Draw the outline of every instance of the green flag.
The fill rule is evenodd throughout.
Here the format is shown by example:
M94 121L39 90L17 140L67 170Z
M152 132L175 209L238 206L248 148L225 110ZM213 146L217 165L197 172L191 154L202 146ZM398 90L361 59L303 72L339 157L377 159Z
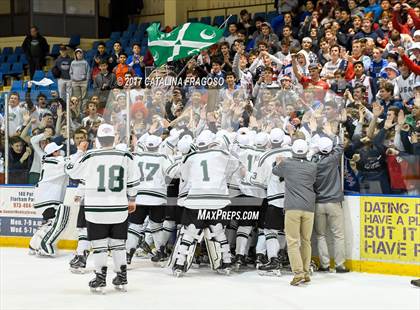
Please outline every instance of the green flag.
M156 66L160 66L169 61L172 61L184 58L197 54L202 50L218 42L223 35L224 29L220 29L201 23L186 23L176 28L171 33L164 33L160 31L160 23L154 23L147 28L148 36L148 46L153 56L154 60Z

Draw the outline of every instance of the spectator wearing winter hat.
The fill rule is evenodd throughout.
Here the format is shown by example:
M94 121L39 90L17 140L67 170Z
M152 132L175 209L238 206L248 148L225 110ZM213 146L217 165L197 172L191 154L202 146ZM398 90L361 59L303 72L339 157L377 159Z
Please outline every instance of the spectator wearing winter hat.
M263 41L267 42L270 50L272 51L270 52L277 52L277 51L279 44L279 40L278 36L274 33L273 32L271 26L268 22L264 22L261 26L261 34L256 37L255 41L254 48L258 48L258 42Z
M147 123L148 114L148 110L142 102L136 102L131 108L131 127L135 134L138 138L147 132L148 128Z

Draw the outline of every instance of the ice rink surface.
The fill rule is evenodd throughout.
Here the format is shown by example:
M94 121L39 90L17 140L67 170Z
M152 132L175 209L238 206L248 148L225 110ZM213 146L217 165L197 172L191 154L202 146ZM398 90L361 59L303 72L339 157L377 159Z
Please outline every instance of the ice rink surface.
M110 266L108 273L106 295L96 295L89 292L88 283L94 273L79 275L70 273L68 263L72 256L72 252L62 251L56 259L31 257L25 249L0 248L0 263L1 287L0 310L21 309L72 309L152 309L156 310L163 309L294 309L367 309L371 310L400 309L420 309L420 289L411 286L409 277L377 275L357 273L341 274L329 273L325 274L315 273L310 284L292 288L289 284L291 276L286 274L281 277L263 277L252 271L227 276L216 274L207 268L193 269L184 278L176 278L166 269L153 266L149 260L134 258L135 269L130 270L128 274L129 285L126 293L115 291L111 284L114 274ZM88 269L92 269L92 261L88 259ZM108 263L112 267L112 259Z

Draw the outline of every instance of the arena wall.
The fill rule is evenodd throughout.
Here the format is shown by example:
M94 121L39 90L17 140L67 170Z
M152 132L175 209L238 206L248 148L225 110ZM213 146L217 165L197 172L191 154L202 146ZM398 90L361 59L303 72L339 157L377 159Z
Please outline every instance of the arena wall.
M394 196L358 195L346 196L343 205L345 216L345 228L347 265L352 271L415 276L420 278L420 197ZM21 247L27 247L31 236L42 218L33 207L33 187L27 186L0 186L0 246ZM58 246L62 249L75 249L77 242L76 221L78 210L78 206L74 204L73 199L75 192L75 188L69 188L66 194L64 204L71 206L71 212L70 221ZM316 241L313 237L313 252L316 257ZM333 254L333 245L329 237L330 250Z

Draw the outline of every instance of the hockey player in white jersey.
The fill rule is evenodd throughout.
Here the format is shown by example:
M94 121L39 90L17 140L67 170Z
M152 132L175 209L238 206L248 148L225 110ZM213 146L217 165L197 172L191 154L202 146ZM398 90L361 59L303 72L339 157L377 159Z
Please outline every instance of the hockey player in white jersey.
M198 150L186 156L183 161L181 168L181 177L188 183L189 189L187 197L185 201L185 208L182 220L183 227L171 258L170 264L176 276L180 276L190 268L197 243L200 242L203 236L203 230L212 269L224 273L229 273L231 265L231 256L229 247L223 227L222 220L218 219L209 220L206 216L200 219L199 215L214 210L221 210L230 203L227 185L227 180L240 166L239 160L235 158L225 151L214 148L209 148L214 139L214 134L208 130L204 130L197 138L196 143Z
M136 166L140 173L140 183L138 190L136 201L137 206L136 211L129 215L129 233L127 243L127 263L131 263L131 259L135 252L139 241L140 232L145 219L149 215L149 223L157 253L152 259L153 262L163 261L166 257L165 248L169 236L163 232L163 224L165 216L165 208L167 201L167 188L165 171L172 163L168 156L159 153L158 149L162 141L160 137L153 135L148 135L145 142L146 151L138 152L134 154L134 161Z
M270 133L270 140L272 149L265 152L260 158L254 174L251 178L251 183L257 186L265 187L267 191L267 200L268 204L264 220L264 232L266 241L267 255L269 262L258 267L260 270L280 276L281 263L278 257L279 251L285 248L284 227L284 211L283 207L284 195L284 181L272 174L272 168L277 156L281 155L285 157L291 157L291 152L290 148L285 148L281 146L285 135L283 130L275 127Z
M115 136L114 127L108 124L103 124L98 127L97 142L101 147L87 152L79 161L74 164L67 165L67 172L72 178L85 180L84 200L88 239L91 241L93 251L92 255L95 267L95 278L88 283L92 291L102 291L106 284L108 250L111 250L116 276L112 282L116 289L125 290L127 282L126 254L125 243L127 238L128 222L128 214L136 210L135 198L140 181L139 171L134 162L133 156L130 152L118 150L113 147Z
M265 133L259 133L254 138L247 132L237 135L237 141L238 143L235 152L238 156L240 161L249 173L253 172L258 162L259 157L262 155L268 142L268 135ZM260 211L264 199L266 194L264 189L247 182L241 179L240 172L236 172L237 175L240 180L239 184L239 188L241 192L241 196L237 197L237 211L246 212ZM253 228L258 220L254 219L240 219L238 222L238 228L236 236L235 263L235 270L238 271L242 267L246 266L246 261L245 257L247 254L249 239ZM255 145L252 145L252 140L254 140Z
M45 155L42 161L42 167L40 179L34 190L34 207L36 211L42 214L44 224L36 231L29 244L30 254L37 254L43 256L54 256L56 252L56 246L60 236L66 227L69 219L70 210L68 206L63 205L63 201L68 183L68 179L64 168L66 161L60 151L62 147L53 142L47 145L44 150Z

